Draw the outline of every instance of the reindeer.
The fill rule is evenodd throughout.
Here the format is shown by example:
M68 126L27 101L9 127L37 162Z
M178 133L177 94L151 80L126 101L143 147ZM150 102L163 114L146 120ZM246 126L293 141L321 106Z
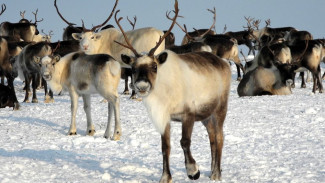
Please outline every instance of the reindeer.
M280 64L276 65L272 64L269 68L267 67L259 66L253 70L245 74L239 84L238 83L237 92L240 97L245 96L273 95L288 95L292 93L291 89L291 85L292 81L291 78L292 74L296 68L290 64Z
M35 17L35 22L33 23L29 22L25 23L17 23L3 22L0 26L0 35L5 36L10 36L14 37L16 41L21 41L21 40L29 42L33 41L34 36L38 35L39 33L38 29L37 28L37 23L43 21L43 19L39 20L37 18L38 8L35 13L34 11L33 13Z
M293 27L283 27L273 28L269 27L271 21L269 19L264 22L266 22L266 26L264 28L255 30L252 31L252 36L254 37L255 41L259 41L263 35L270 36L271 38L271 39L276 36L282 37L283 38L286 34L288 32L297 30ZM248 27L251 27L251 23L252 19L249 19L250 21L247 20Z
M134 77L133 84L138 95L141 96L151 118L156 128L161 135L163 160L163 171L160 183L172 182L172 178L169 167L170 145L170 120L182 122L182 134L181 145L184 151L185 163L187 174L190 179L198 179L200 175L199 169L191 153L190 147L191 143L191 135L195 121L202 121L208 132L210 142L212 159L211 166L211 180L221 180L221 158L223 143L223 124L226 116L231 77L230 66L228 62L208 52L194 52L183 54L175 54L174 52L167 50L154 57L154 53L167 35L172 30L179 12L177 0L175 2L175 14L173 22L168 30L159 40L156 46L151 49L148 54L139 54L135 48L131 44L119 23L122 18L115 19L125 38L127 45L122 44L131 50L135 56L121 55L122 61L132 67Z
M237 76L237 81L241 80L241 76L240 69L244 72L244 68L239 58L238 53L238 47L237 40L226 35L223 35L223 37L219 37L218 35L208 35L209 31L214 27L216 20L216 15L215 10L211 10L207 9L214 14L213 20L214 20L212 25L209 30L202 34L198 37L191 37L188 33L185 25L184 24L184 28L176 22L176 23L180 29L184 32L190 41L191 42L201 42L205 44L197 44L194 46L202 50L207 51L212 50L211 52L220 57L228 60L232 60L236 65L238 78ZM168 13L166 18L171 19L168 15ZM205 47L207 46L211 47L209 48Z
M116 0L113 8L109 16L102 24L95 26L91 29L87 29L83 26L82 33L73 33L72 35L75 39L80 41L80 46L82 51L84 51L88 54L100 54L98 53L108 54L112 56L120 62L123 63L120 59L120 54L128 54L133 53L122 46L118 45L114 42L116 40L120 42L124 42L122 33L116 28L111 28L103 30L99 32L94 32L95 30L104 25L109 21L113 14L117 5L118 0ZM147 28L143 28L132 30L127 32L128 37L132 38L132 45L136 47L140 52L148 52L156 43L156 42L163 33L161 30L157 30L156 28L149 27ZM164 43L157 49L157 54L165 49ZM127 94L129 92L125 89L123 93Z
M15 76L13 74L13 67L11 63L10 62L10 57L11 57L9 49L8 43L5 39L0 36L0 73L7 78L7 89L5 90L9 89L10 91L6 93L9 94L10 94L10 100L13 101L14 105L13 106L14 110L18 110L20 107L20 106L15 93L14 84L13 84ZM4 79L2 79L1 84L5 83L4 82Z
M316 92L316 88L318 88L320 93L324 92L323 91L323 87L321 78L321 74L320 63L325 57L325 48L319 41L315 40L309 40L305 41L299 41L289 47L291 51L293 61L292 64L296 64L299 68L294 72L301 72L302 74L302 82L301 87L304 88L306 84L305 83L303 71L309 70L311 73L313 77L313 87L312 92L314 93ZM294 81L294 76L293 79Z
M36 94L36 90L39 85L41 68L38 62L34 62L36 57L41 57L52 54L52 49L49 44L50 43L44 42L40 42L38 43L34 43L30 44L23 48L23 49L19 55L18 54L17 60L14 64L18 64L18 71L19 77L23 80L25 80L25 91L26 89L25 97L23 102L27 102L26 103L30 102L29 99L30 85L32 81L33 96L32 97L32 103L38 103L38 100ZM44 83L45 97L45 98L44 102L49 103L49 102L53 102L53 94L52 92L48 93L46 81L43 78L42 83Z
M119 98L117 90L120 78L120 64L113 58L109 55L105 54L98 54L88 55L81 51L68 54L62 58L57 55L51 55L43 57L44 58L37 57L36 62L40 62L42 66L41 72L43 77L48 83L55 94L68 89L71 101L71 123L68 135L76 135L76 115L78 104L78 100L79 96L82 96L84 104L84 109L87 119L87 135L94 136L95 131L91 116L91 94L98 93L108 101L108 121L106 130L104 136L106 138L111 138L111 124L113 117L113 111L115 118L115 127L114 134L112 138L114 140L119 140L122 134L121 130L120 119Z

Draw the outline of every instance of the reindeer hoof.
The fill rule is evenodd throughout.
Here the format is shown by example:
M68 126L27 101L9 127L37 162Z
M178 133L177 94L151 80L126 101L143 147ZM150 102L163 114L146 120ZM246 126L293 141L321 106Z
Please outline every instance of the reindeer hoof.
M200 175L200 171L198 169L198 171L194 176L190 175L188 175L189 179L194 180L195 180L199 179Z
M17 111L18 110L20 109L20 104L17 102L15 103L14 104L13 110Z
M115 133L111 139L111 140L118 141L119 141L122 134L118 132L116 133Z
M130 93L128 90L126 91L125 92L124 90L123 95L129 95Z
M32 99L32 103L38 103L38 99Z
M306 85L304 84L300 86L302 87L300 88L306 88Z
M237 81L241 81L241 79L243 78L239 77L238 76Z
M92 136L94 135L96 131L94 130L89 130L87 134L87 135Z
M71 132L70 131L69 136L76 135L78 134L75 132Z

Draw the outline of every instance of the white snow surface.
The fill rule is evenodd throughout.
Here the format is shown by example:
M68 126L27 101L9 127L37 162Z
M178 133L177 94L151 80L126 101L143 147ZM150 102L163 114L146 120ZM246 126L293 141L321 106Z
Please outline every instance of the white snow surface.
M124 86L122 79L119 87L122 130L122 136L120 141L114 141L103 138L107 120L107 103L103 103L100 95L92 95L92 116L96 131L95 136L86 136L86 120L81 97L77 115L77 136L67 136L70 123L70 100L67 92L62 96L55 96L55 103L44 104L44 94L43 89L36 92L40 103L21 103L20 111L14 111L10 108L0 109L0 183L49 182L71 182L86 183L93 182L134 183L159 182L162 172L162 160L160 136L154 127L149 118L142 102L130 100L128 95L121 95ZM222 159L222 182L258 183L269 182L279 182L302 183L325 182L325 94L312 93L312 83L307 83L307 88L300 88L301 81L297 78L297 82L292 95L280 96L238 97L237 90L238 82L234 63L232 65L232 80L227 117L224 126L224 134L225 138ZM204 126L199 122L195 124L192 136L192 153L198 164L201 172L200 178L194 182L187 178L185 167L183 151L180 145L181 133L181 123L172 122L170 166L174 183L195 182L201 183L214 182L209 180L211 159L208 136ZM23 84L21 80L16 79L15 84L17 96L20 102L24 99Z

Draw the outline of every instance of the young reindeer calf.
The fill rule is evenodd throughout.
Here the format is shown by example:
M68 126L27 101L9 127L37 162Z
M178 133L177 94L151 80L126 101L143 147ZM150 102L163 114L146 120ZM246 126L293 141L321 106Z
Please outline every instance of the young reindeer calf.
M163 171L160 183L168 183L172 182L172 178L169 166L169 157L171 148L170 143L170 121L178 121L182 123L182 133L181 146L184 152L187 174L190 179L198 179L200 176L200 172L195 160L192 156L190 148L191 142L191 136L195 121L201 121L206 128L209 136L212 160L211 165L211 180L221 180L221 159L223 143L223 124L226 116L231 77L230 65L224 60L208 52L196 52L181 54L177 54L171 51L167 50L154 57L154 53L157 48L172 29L178 15L177 0L175 3L175 16L172 24L168 31L158 42L156 46L147 54L140 55L130 44L119 23L122 18L117 21L115 13L115 18L117 23L124 35L127 45L124 45L132 50L135 56L121 55L122 61L132 67L133 81L133 85L137 94L142 97L145 106L157 130L161 135L162 144L163 166Z
M78 100L79 96L82 96L84 103L84 109L87 119L87 135L94 135L95 131L92 121L91 114L91 94L98 93L108 101L108 121L107 128L104 135L105 138L109 138L113 112L114 110L115 120L115 130L112 139L119 140L121 135L119 104L119 98L117 88L119 83L121 70L119 62L115 61L115 59L106 54L100 54L88 55L83 52L73 52L63 57L50 55L42 58L43 59L38 58L41 62L42 67L41 72L43 77L48 83L54 93L59 93L63 88L69 91L71 102L71 122L70 129L68 133L70 135L76 135L76 115L78 104Z

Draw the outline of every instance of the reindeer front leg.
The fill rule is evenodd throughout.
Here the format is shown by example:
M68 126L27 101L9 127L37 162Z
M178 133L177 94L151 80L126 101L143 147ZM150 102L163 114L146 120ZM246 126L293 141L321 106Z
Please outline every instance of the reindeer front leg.
M33 92L32 97L32 103L38 103L38 101L37 97L36 92L39 82L39 77L37 77L37 74L32 74L32 88Z
M188 177L192 180L197 180L200 176L200 172L195 160L194 159L192 156L190 148L191 142L191 135L193 130L194 120L194 116L187 116L189 117L185 117L184 121L182 123L182 138L180 142L184 153L185 159L185 165L187 172Z
M91 98L90 94L86 94L82 95L82 96L84 104L84 110L86 114L87 122L87 130L86 134L92 136L94 135L95 131L94 126L92 122L91 111Z
M79 96L76 92L74 88L70 88L69 91L70 98L71 104L71 121L70 128L68 134L69 135L74 135L78 134L76 132L76 116L78 105L78 100Z
M168 123L165 129L165 131L163 135L161 135L162 150L163 160L163 172L162 176L160 180L160 183L171 183L172 181L172 177L170 172L169 163L169 157L171 148L170 143L170 124Z

